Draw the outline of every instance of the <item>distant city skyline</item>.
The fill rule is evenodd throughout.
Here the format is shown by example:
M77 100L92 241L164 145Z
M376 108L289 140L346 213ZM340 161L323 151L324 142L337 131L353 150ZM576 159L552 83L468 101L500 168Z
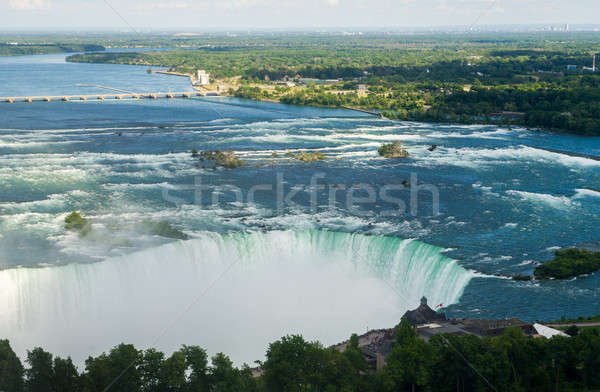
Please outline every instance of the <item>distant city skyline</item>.
M0 0L0 30L86 29L95 30L105 29L116 30L180 29L197 30L226 29L315 29L321 27L357 27L368 28L387 27L394 28L523 24L576 25L580 24L597 25L596 18L600 5L592 0L567 1L547 0L328 0L64 0Z

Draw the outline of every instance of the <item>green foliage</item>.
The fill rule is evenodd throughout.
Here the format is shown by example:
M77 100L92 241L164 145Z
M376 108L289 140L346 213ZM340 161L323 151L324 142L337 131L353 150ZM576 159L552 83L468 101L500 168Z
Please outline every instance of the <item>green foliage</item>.
M110 385L110 391L157 392L179 391L252 392L272 391L283 392L351 391L362 392L422 391L451 392L458 390L482 392L492 390L500 392L524 391L543 392L557 389L567 391L596 390L600 388L600 332L593 329L582 329L571 338L557 337L550 339L526 337L520 328L507 328L501 336L480 338L474 335L435 335L427 342L418 337L416 331L405 319L396 328L396 339L381 371L374 375L374 367L368 367L357 335L353 335L343 352L333 348L325 348L317 342L308 342L298 335L286 336L269 345L265 361L262 365L263 375L255 379L247 364L238 369L227 356L221 353L214 355L209 367L206 352L197 346L184 346L166 359L163 353L150 349L142 352L129 345L122 344L96 357L88 357L84 373L80 377L70 359L52 359L52 355L39 348L28 353L25 385L23 367L7 341L0 341L0 389L9 392L39 391L64 392L103 392Z
M178 391L183 389L187 385L186 372L188 366L184 352L176 351L167 359L163 362L159 372L159 377L161 389L169 391Z
M537 267L534 272L535 276L540 279L546 279L550 278L563 279L574 277L594 272L600 269L600 252L594 252L583 249L572 248L572 249L559 250L555 252L555 258Z
M7 392L24 392L24 380L23 382L24 369L20 360L10 346L9 341L7 340L0 340L0 390Z
M270 344L267 353L267 358L263 366L266 391L289 392L312 391L343 391L360 390L365 381L359 374L360 369L353 366L350 358L334 349L326 349L316 342L308 342L298 335L284 336L281 340ZM350 350L359 350L356 346ZM351 351L348 356L354 357Z
M326 158L324 154L320 152L317 151L313 152L308 152L304 151L306 152L301 152L294 155L293 158L302 162L311 163L323 160Z
M192 390L201 390L206 389L209 384L208 371L208 361L206 351L197 346L185 346L185 344L181 350L185 356L186 360L191 372L189 381Z
M216 163L221 166L230 169L237 168L243 166L243 162L237 157L233 151L227 151L223 152L219 151L216 155Z
M598 36L588 33L572 33L557 40L556 35L499 33L492 35L394 35L386 37L378 35L348 38L324 35L248 36L236 38L213 36L189 39L204 47L195 50L86 54L69 57L69 61L166 66L179 72L190 73L197 69L206 69L217 78L240 77L242 84L231 93L238 97L260 100L277 100L289 104L337 107L344 106L383 110L387 118L404 120L471 123L513 124L559 130L585 135L598 135L600 131L599 98L600 75L581 70L591 63L591 52L597 50ZM311 83L302 88L263 88L251 84L297 76L305 78L343 80L326 85ZM357 87L360 83L368 86L367 92L359 94ZM180 43L158 39L166 46L175 46ZM566 65L578 65L577 71L566 71ZM147 36L148 45L157 42ZM140 38L130 45L139 45Z
M68 230L77 231L82 237L90 233L92 227L89 221L81 216L78 212L74 211L65 218L65 228Z
M390 144L383 144L378 150L379 155L388 158L401 158L408 157L408 152L404 149L399 141L396 141Z
M164 353L160 352L152 348L145 351L142 355L139 365L140 374L144 392L160 392L164 385L162 369L165 358Z
M54 378L53 383L54 391L69 392L76 392L81 390L82 388L81 380L77 370L71 359L72 358L63 359L59 357L55 357L53 367Z
M26 392L54 392L53 386L55 375L54 376L53 359L52 354L46 352L41 348L34 348L36 349L27 352L27 361L28 367L25 372L26 379L25 386Z
M238 168L243 166L243 161L237 157L233 151L203 151L199 153L194 154L195 149L192 152L192 157L199 157L201 161L213 161L217 167L218 166L224 167L230 169Z
M570 326L564 330L564 332L571 336L575 336L579 333L579 329L576 325L572 325Z
M167 238L177 239L184 240L189 239L187 235L181 231L171 226L170 222L164 221L155 222L149 221L144 221L138 225L138 230L151 235L155 235Z

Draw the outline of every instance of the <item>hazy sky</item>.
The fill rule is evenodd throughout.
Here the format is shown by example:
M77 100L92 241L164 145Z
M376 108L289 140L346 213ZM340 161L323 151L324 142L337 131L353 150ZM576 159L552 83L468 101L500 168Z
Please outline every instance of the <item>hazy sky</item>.
M600 24L598 17L600 6L596 0L340 0L0 0L0 30L54 28L129 29L117 13L137 29L160 28L173 28L205 30L213 28L277 28L358 26L363 27L395 27L488 24L535 24L542 23L565 24ZM109 3L116 11L111 10Z

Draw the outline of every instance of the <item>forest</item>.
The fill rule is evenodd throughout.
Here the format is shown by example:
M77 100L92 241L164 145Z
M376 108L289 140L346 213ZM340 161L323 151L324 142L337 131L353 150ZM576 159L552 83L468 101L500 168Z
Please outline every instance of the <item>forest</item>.
M358 336L352 336L345 351L322 347L320 343L307 341L300 335L285 336L269 345L263 362L258 361L254 370L247 365L237 368L225 354L219 353L208 359L206 351L197 346L184 346L169 356L155 349L139 350L129 344L120 344L108 352L86 360L84 369L80 372L70 358L64 359L38 348L28 351L24 366L7 341L0 339L0 390L7 392L135 392L204 391L250 392L387 391L595 391L600 390L600 334L598 329L568 328L569 337L555 337L551 339L526 337L520 328L507 328L501 336L481 338L474 335L436 335L427 342L418 338L414 328L403 318L396 330L397 334L384 368L378 372L368 365L358 345Z
M382 111L388 118L401 120L515 125L561 131L590 136L600 135L600 74L592 70L593 55L600 46L600 33L580 33L417 34L371 34L347 37L332 35L289 35L261 37L250 36L218 38L185 38L170 44L176 46L185 41L191 48L156 51L73 55L67 61L163 66L175 71L191 74L197 69L205 69L217 81L235 77L236 87L229 94L242 98L275 100L288 104L333 107L347 106ZM281 86L280 80L294 81L295 86Z

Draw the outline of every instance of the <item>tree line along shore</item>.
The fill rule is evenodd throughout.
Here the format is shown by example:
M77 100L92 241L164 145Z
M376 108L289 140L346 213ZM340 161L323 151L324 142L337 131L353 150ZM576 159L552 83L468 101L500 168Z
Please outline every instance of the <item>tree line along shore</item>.
M393 330L394 337L384 366L378 369L366 360L365 353L359 346L359 336L353 335L343 346L326 348L318 342L311 342L298 335L285 336L269 345L263 362L257 361L256 367L236 367L226 355L219 353L209 359L205 350L197 346L184 346L169 356L154 349L139 350L129 344L121 344L102 354L88 357L81 372L71 360L55 356L39 347L28 351L24 365L6 340L0 340L0 390L7 392L168 392L172 391L269 392L367 391L371 392L412 391L600 391L600 333L598 329L570 329L571 337L555 336L551 338L527 337L519 327L508 327L500 336L480 337L475 335L439 334L425 340L419 337L414 327L404 318Z

